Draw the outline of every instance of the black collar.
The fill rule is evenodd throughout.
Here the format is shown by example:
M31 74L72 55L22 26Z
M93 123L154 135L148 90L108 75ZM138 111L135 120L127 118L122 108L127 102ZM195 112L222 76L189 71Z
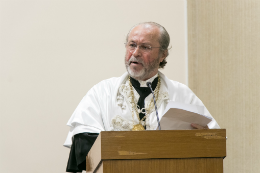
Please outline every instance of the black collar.
M146 89L145 88L147 89L148 87L140 87L140 85L139 81L131 77L130 76L130 80L131 82L133 87L137 90L137 89L141 89L142 91L142 88ZM152 88L154 91L156 87L158 82L158 77L157 77L153 80L152 84Z

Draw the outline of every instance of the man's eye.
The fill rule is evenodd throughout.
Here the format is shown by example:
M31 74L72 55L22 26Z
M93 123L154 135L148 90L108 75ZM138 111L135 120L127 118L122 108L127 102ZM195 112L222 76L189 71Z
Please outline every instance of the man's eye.
M141 48L145 50L150 50L150 46L142 45Z
M136 45L134 44L129 44L130 47L136 47Z

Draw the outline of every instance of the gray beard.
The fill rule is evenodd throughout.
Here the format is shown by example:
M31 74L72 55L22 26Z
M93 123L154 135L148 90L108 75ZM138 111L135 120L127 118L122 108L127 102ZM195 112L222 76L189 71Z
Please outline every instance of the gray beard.
M153 61L149 63L145 64L141 59L138 59L132 56L127 62L125 59L125 64L127 71L131 77L137 80L143 80L145 79L157 70L159 65L159 57ZM137 61L137 62L142 64L143 65L143 69L140 71L135 71L135 69L131 70L129 62L132 61Z

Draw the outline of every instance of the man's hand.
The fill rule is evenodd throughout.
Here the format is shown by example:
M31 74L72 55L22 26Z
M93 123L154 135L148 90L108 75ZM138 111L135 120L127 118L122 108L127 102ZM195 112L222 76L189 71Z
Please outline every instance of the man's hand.
M203 126L193 123L191 123L191 126L196 129L209 129L208 126L203 127Z

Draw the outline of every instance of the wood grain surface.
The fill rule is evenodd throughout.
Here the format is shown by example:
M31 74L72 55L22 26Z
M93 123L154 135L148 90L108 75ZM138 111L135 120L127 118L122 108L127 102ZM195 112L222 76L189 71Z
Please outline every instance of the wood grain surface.
M223 173L223 159L221 158L195 158L193 159L158 159L136 160L109 160L103 161L103 173Z
M215 129L213 130L170 130L152 131L122 132L101 132L101 139L102 143L101 148L101 160L112 159L135 159L158 158L183 158L206 157L226 157L226 133L225 129Z
M150 173L161 172L169 173L176 172L180 173L183 172L194 172L194 170L201 172L199 173L209 172L209 170L214 169L213 173L222 173L223 169L223 159L226 155L226 129L211 129L209 130L175 130L141 131L118 131L120 132L105 131L101 132L90 151L87 157L87 171L98 173L126 173L135 172L133 173L144 172Z

